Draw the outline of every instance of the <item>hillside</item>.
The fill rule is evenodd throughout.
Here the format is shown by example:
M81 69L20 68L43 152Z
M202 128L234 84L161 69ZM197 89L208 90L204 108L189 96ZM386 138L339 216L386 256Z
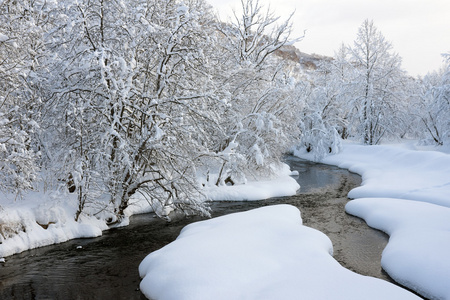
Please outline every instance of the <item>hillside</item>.
M291 62L299 63L303 70L316 70L320 62L325 60L329 61L333 59L331 57L315 54L308 54L300 51L299 49L292 45L287 45L289 46L284 46L275 52L276 55L286 60L293 61Z

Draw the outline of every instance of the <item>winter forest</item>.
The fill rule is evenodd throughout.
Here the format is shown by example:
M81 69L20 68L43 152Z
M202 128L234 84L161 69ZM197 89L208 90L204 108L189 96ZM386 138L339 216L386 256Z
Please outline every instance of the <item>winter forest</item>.
M442 69L421 78L413 78L402 69L401 59L373 22L364 20L352 45L341 45L333 58L320 57L313 66L307 67L295 60L299 51L292 46L304 37L291 37L292 19L282 20L253 0L242 0L242 13L236 13L232 22L223 22L216 17L212 8L204 0L121 0L2 0L0 8L0 190L18 201L33 190L53 196L70 195L76 205L75 222L83 216L95 216L112 224L121 222L133 196L142 196L162 218L167 210L177 210L187 214L209 215L208 203L203 192L204 187L243 184L249 179L268 178L275 174L284 154L296 148L304 148L318 160L328 154L340 152L341 141L348 139L371 145L390 140L417 139L426 144L444 145L450 143L450 54L443 57Z

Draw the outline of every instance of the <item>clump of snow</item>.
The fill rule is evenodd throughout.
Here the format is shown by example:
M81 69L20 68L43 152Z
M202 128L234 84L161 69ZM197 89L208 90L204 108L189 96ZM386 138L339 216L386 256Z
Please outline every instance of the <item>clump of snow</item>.
M0 34L0 42L4 42L8 40L10 38L8 36L1 33Z
M383 252L381 263L383 268L387 271L392 278L401 284L410 287L426 297L434 299L450 299L450 261L449 257L450 241L450 208L440 206L432 204L414 201L388 198L364 198L351 201L346 205L346 211L351 214L365 219L368 225L383 231L390 235L389 243Z
M347 212L365 219L368 225L384 231L390 235L390 239L382 257L382 267L396 281L431 299L450 299L450 260L448 255L450 247L450 155L439 151L429 151L412 150L421 148L410 143L396 145L364 146L345 143L341 153L324 158L321 162L338 166L360 174L363 179L362 185L349 192L349 198L362 198L348 202L346 208ZM299 157L308 158L309 154L303 153L296 153Z
M189 8L183 4L180 4L177 8L177 13L178 15L182 15L186 14L189 10Z
M199 299L369 299L420 299L416 296L397 286L379 279L359 275L344 268L332 258L332 244L328 237L315 229L303 226L299 210L291 205L277 205L229 215L191 224L184 228L177 240L161 249L150 254L143 260L139 267L140 276L143 278L140 285L141 290L149 299Z
M295 170L291 172L290 175L291 176L299 176L299 172L296 170Z
M283 163L277 171L277 178L262 180L248 181L244 184L230 186L226 185L220 186L207 186L203 189L205 194L209 200L218 201L240 201L244 200L249 201L260 200L269 198L295 195L300 186L296 180L290 176L295 176L295 173L291 172L289 166Z

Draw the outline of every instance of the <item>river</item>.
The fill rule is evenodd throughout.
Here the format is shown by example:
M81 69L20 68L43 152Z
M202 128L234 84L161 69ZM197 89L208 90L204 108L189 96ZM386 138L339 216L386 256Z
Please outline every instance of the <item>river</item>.
M169 223L157 218L152 214L132 216L129 227L107 230L102 237L87 239L77 239L64 243L30 250L6 258L6 262L0 265L0 299L146 299L139 290L138 265L147 254L162 247L175 239L186 224L203 219L198 217L173 221ZM263 206L284 203L294 205L301 210L304 224L317 229L327 234L333 243L335 259L345 267L358 273L392 281L380 267L381 252L387 244L388 236L370 228L360 219L346 214L344 208L348 200L347 193L353 188L361 184L360 176L336 167L306 161L293 157L287 157L287 163L300 174L297 178L302 188L295 196L256 201L232 202L216 202L212 204L213 217Z

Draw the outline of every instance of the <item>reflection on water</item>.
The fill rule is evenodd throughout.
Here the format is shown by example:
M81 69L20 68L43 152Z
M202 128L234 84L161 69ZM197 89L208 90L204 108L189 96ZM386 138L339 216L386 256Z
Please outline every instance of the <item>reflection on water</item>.
M202 219L198 217L166 223L150 214L133 216L130 225L124 228L115 229L105 232L102 237L91 239L79 239L60 244L27 251L7 258L6 263L0 265L0 299L146 299L139 291L138 265L147 254L162 247L174 240L185 225ZM213 216L217 216L274 204L285 203L300 207L304 224L317 229L328 235L333 243L335 257L343 266L362 274L390 280L380 267L381 252L387 242L387 236L366 226L362 220L345 214L344 208L348 191L361 183L360 177L345 170L330 166L304 161L290 156L287 162L300 173L297 179L302 187L296 196L252 202L217 202L212 204Z
M299 176L295 177L301 186L299 192L300 194L315 193L313 192L323 193L324 189L331 190L340 188L342 179L349 179L357 187L360 183L360 177L357 175L336 167L312 162L299 159L295 157L288 157L286 161L291 167L292 170L296 170L299 172Z

